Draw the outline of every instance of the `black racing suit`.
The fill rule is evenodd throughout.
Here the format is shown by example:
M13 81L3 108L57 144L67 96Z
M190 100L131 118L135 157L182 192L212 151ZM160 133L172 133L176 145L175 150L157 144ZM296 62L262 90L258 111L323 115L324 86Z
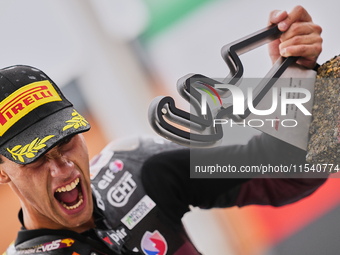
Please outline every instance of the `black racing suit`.
M160 139L147 137L110 144L97 156L91 162L91 184L94 201L94 213L96 227L80 234L72 231L43 229L33 230L25 230L21 211L19 217L23 225L14 244L7 249L7 254L68 254L73 255L82 254L113 254L194 255L199 253L193 246L184 229L181 220L183 214L189 211L189 205L198 206L202 208L241 206L252 204L257 204L279 206L294 202L314 192L326 179L327 175L312 179L294 178L261 178L255 174L249 178L191 179L189 171L193 164L190 160L190 150ZM239 145L200 150L196 149L197 164L209 163L213 164L216 157L223 158L225 164L229 164L235 166L269 164L275 165L286 164L305 164L305 152L267 135L262 134L251 139L247 145Z

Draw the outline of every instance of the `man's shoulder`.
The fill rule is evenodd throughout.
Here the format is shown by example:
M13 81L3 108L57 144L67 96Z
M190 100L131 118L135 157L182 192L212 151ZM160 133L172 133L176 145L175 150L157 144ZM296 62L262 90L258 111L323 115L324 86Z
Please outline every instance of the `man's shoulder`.
M94 198L94 203L106 217L111 227L115 228L120 226L129 212L140 205L144 205L146 201L151 200L146 193L144 183L142 176L144 162L157 154L171 150L177 149L182 147L157 137L139 137L131 140L123 141L120 145L115 142L105 147L101 154L92 160L90 172L91 180L91 187ZM148 214L149 210L147 210L141 214Z
M93 181L99 173L108 169L110 169L113 173L117 173L123 169L124 161L133 161L137 163L142 163L146 160L152 156L159 154L166 151L184 148L179 145L166 140L161 137L153 136L134 136L115 140L110 143L97 155L92 158L90 162L90 177Z

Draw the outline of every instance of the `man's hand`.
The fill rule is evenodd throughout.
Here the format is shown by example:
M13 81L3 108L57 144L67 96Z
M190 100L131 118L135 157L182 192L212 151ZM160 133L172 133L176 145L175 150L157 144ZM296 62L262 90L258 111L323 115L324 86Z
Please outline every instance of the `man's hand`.
M269 25L278 24L279 30L283 32L280 38L274 41L269 44L269 53L273 64L281 56L285 57L294 56L299 56L297 63L308 68L314 68L318 57L322 50L322 39L320 35L322 31L321 27L313 23L311 18L307 11L302 6L296 6L289 14L285 11L280 11L276 10L271 12L269 18Z

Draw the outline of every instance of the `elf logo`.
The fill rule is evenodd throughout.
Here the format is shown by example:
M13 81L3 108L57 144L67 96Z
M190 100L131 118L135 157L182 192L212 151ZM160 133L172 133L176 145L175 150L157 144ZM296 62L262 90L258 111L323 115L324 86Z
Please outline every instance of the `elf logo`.
M0 137L13 125L23 117L36 108L44 104L55 101L60 101L62 100L52 85L48 80L30 83L29 84L20 88L14 92L6 98L0 103Z
M115 177L114 175L110 169L107 169L104 174L101 178L101 179L98 183L98 188L102 190L107 188L112 181Z
M148 231L145 232L141 241L141 247L145 255L165 255L167 251L168 248L167 243L164 237L160 234L158 230L156 230L152 233Z
M137 185L133 179L132 178L132 174L127 171L126 171L121 178L115 185L110 188L107 194L107 198L109 202L112 206L119 207L126 205L129 199L129 198L137 187Z

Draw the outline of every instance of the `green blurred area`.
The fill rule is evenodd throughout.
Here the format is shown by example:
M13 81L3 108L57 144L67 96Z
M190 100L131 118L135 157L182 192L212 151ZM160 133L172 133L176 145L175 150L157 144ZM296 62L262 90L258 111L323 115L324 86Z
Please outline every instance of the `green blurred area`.
M197 8L206 3L215 1L217 0L144 0L145 3L149 11L150 17L150 21L149 25L142 35L143 40L149 40L160 32L174 24L180 20L188 14Z

